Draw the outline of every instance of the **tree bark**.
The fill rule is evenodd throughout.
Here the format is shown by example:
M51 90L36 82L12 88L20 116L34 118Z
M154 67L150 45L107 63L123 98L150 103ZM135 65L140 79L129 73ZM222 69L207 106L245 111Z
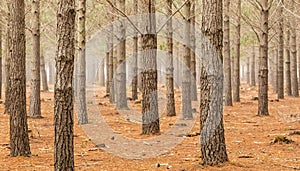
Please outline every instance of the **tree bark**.
M224 80L225 78L224 91L225 98L224 105L227 106L231 106L233 105L232 100L232 95L231 76L231 66L230 47L230 20L229 16L230 10L230 0L225 0L224 7L224 43L223 41L224 47Z
M279 42L278 59L278 74L277 72L278 80L278 99L283 99L284 97L284 46L283 29L283 4L280 6L278 13L279 19L278 27L279 31L278 30ZM282 3L283 3L285 2L282 0Z
M78 124L87 124L88 122L87 110L86 103L86 46L86 36L85 25L86 19L85 15L86 11L86 0L79 0L78 19L78 55L78 71L77 81L78 81L77 85L78 91L77 89L78 95L77 99L78 103L78 108L77 112L78 120Z
M275 55L274 64L274 80L273 93L278 93L278 49L277 46L274 50L274 54L275 52L274 57Z
M11 102L10 97L10 89L11 85L10 74L10 70L11 46L12 42L11 41L11 12L9 11L8 10L7 17L7 18L6 37L6 47L5 66L5 70L6 76L5 81L6 79L5 86L5 109L4 113L7 114L11 113L10 112L10 106ZM10 3L9 1L8 3Z
M206 66L202 65L201 74L201 82L200 105L200 131L201 135L200 139L202 159L203 165L216 165L228 161L224 134L223 117L223 107L222 103L223 99L223 83L222 68L216 68L218 73L214 76L208 75L208 74L205 68L206 67L214 68L211 66ZM222 14L223 11L222 6L222 0L203 0L202 2L203 8L202 25L201 29L202 33L206 36L212 46L216 49L216 53L207 50L209 45L208 45L203 42L204 45L202 45L204 51L204 55L208 57L212 57L212 55L217 55L220 59L220 65L222 65L222 46L223 40L222 25L223 21ZM219 120L219 122L215 124L215 120Z
M246 65L247 69L246 78L247 84L250 85L250 63L251 57L247 57L247 61Z
M143 52L141 58L141 62L143 67L141 72L142 86L142 134L155 134L160 132L159 119L158 109L157 84L157 38L156 31L155 0L143 0L141 4L141 12L147 14L147 17L144 22L145 26L143 27L147 28L145 33L141 35L141 44Z
M294 18L291 18L291 40L290 44L291 50L291 80L292 86L291 84L292 92L292 96L297 97L299 97L298 83L297 72L297 37L296 28L297 23L294 16L291 16ZM293 1L291 1L291 10L294 11L295 6L295 2Z
M106 62L105 60L106 64L106 77L105 81L106 89L106 94L109 94L110 92L110 87L109 72L109 67L110 51L110 37L108 34L107 39L107 47L106 58Z
M285 65L285 78L286 90L287 96L291 96L292 95L291 86L291 70L290 53L290 28L289 23L287 23L286 32L286 45L285 50L286 54Z
M41 106L40 87L41 87L40 82L41 82L40 75L40 0L32 0L32 12L33 16L32 21L32 28L33 44L32 42L33 50L32 60L31 67L31 76L30 97L30 109L29 109L31 118L32 117L39 118L43 117L41 115Z
M10 96L11 104L9 112L10 116L10 156L27 156L31 154L30 150L28 132L27 118L26 111L26 72L25 65L26 51L25 44L26 46L25 31L25 5L24 0L13 0L8 2L8 10L12 13L9 19L11 24L10 38L10 68L9 77L11 82L10 87Z
M259 100L258 107L258 116L262 116L269 115L268 108L268 38L269 32L268 23L269 13L268 0L262 0L261 3L262 8L261 9L261 23L260 44L260 48L259 73L259 83L258 102Z
M190 11L191 5L190 0L188 0L184 7L185 19L186 24L185 25L185 38L184 51L184 55L183 62L185 66L183 68L182 73L183 71L182 84L182 114L184 119L192 119L193 117L192 113L191 96L191 77L190 64L191 58L190 60L191 55L190 44Z
M138 66L138 33L139 32L135 31L135 34L133 38L133 64L132 62L133 71L132 90L132 100L137 100L138 98ZM134 0L134 14L138 14L138 0Z
M74 146L73 129L74 125L73 106L73 76L74 66L75 44L75 1L73 0L58 0L57 21L57 30L56 34L57 38L56 65L57 72L56 73L56 79L54 91L54 126L55 131L54 150L54 171L63 170L74 170Z
M118 69L116 70L117 74L117 95L117 101L116 108L119 109L128 109L127 101L126 88L126 42L126 33L125 22L126 21L122 20L118 29L118 30L120 34L120 42L118 45L118 54L117 58L118 62L117 67ZM119 0L119 9L123 12L125 13L125 0Z
M191 7L190 12L191 10L190 16L191 14L190 21L191 25L191 30L190 35L191 33L190 41L191 45L190 47L191 59L190 68L192 76L191 81L191 100L193 101L197 101L197 90L196 73L196 55L195 57L196 43L195 31L196 17L195 10L196 2L195 0L191 0Z
M235 53L234 58L235 56L234 65L234 73L233 80L234 78L233 93L233 101L236 102L240 102L240 46L241 28L241 0L238 0L237 5L237 20L235 42Z
M100 86L104 87L105 85L105 74L104 70L105 66L104 68L105 64L105 59L103 59L101 58L98 68L98 77Z
M255 62L256 61L255 58L256 58L255 55L255 46L253 46L252 54L251 67L251 78L250 83L251 81L251 86L256 86L256 82L255 71L256 71Z
M170 19L167 24L167 53L168 51L167 58L167 64L166 81L167 95L166 93L167 99L167 116L176 116L175 106L174 91L174 76L173 57L173 32L172 19ZM167 16L171 16L172 14L172 8L173 0L167 0Z
M46 92L49 91L47 79L47 74L45 68L45 63L44 56L43 53L40 57L40 66L41 76L42 86L42 90Z
M3 55L2 40L2 29L3 29L1 25L0 27L0 99L2 99L2 80L3 76L2 69L2 61ZM0 21L2 18L2 16L0 16Z

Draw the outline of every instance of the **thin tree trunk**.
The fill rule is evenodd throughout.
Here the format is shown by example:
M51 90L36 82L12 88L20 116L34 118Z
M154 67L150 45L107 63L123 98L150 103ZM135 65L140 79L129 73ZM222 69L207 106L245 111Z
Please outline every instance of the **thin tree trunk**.
M11 12L9 11L8 10L7 17L7 18L6 37L6 46L5 67L6 78L5 91L5 109L4 113L7 114L11 113L10 112L10 108L11 102L10 97L10 86L11 88L10 72L11 48L12 43L11 40Z
M298 83L297 72L297 42L296 31L295 26L296 28L297 23L294 17L293 19L292 17L291 22L291 40L290 44L291 50L291 80L292 86L291 84L292 92L292 96L297 97L299 97ZM294 9L295 3L294 1L291 1L291 5L292 11L296 11Z
M118 30L120 34L120 42L118 45L118 54L117 58L118 62L117 67L118 69L116 70L117 74L117 93L117 103L116 108L119 109L128 109L127 101L126 88L127 87L126 84L126 39L125 35L126 33L125 22L123 21L121 21ZM123 12L125 13L125 0L119 0L119 9Z
M255 58L255 47L253 46L252 54L251 69L251 81L250 79L251 83L251 86L256 86L256 82L255 71L256 71L255 62L256 61Z
M279 29L278 33L279 39L278 63L278 74L277 72L278 80L278 99L283 99L284 97L284 45L283 30L283 3L279 8L278 16L280 17L279 22ZM282 1L282 3L284 2L283 1L283 0Z
M50 60L49 61L49 84L54 84L54 79L55 71L53 62Z
M41 106L40 87L41 87L40 82L41 82L40 77L40 0L32 0L32 12L33 16L32 24L33 22L32 30L33 42L32 47L33 45L33 51L31 67L31 76L30 97L30 109L29 109L31 118L32 117L39 118L43 117L41 115Z
M291 70L290 53L290 27L288 22L288 25L286 29L286 45L285 50L286 54L285 65L285 76L286 92L289 97L290 96L292 95L291 86Z
M86 19L85 15L86 11L86 0L79 0L78 21L78 55L78 74L77 79L78 77L78 82L77 86L78 90L78 98L77 96L78 106L77 114L78 118L78 124L87 124L88 122L87 110L86 103L86 46L86 38L85 23Z
M137 100L138 98L138 90L137 92L138 86L138 33L139 32L135 31L135 34L133 38L133 61L132 65L133 69L132 90L132 100ZM138 14L138 0L134 0L134 14Z
M75 0L63 0L58 2L57 19L57 34L56 32L58 43L57 41L56 62L56 69L60 72L56 72L56 79L54 91L54 126L55 131L54 148L54 171L63 170L74 170L74 142L73 129L74 125L73 104L73 76L74 66L75 44Z
M109 62L109 83L110 91L109 89L110 95L110 103L114 103L115 101L115 94L114 77L114 63L113 59L115 54L114 55L113 42L113 38L114 34L113 36L114 29L112 25L110 29L111 30L110 34L109 38L110 36L110 42L109 40L110 45Z
M141 75L142 81L142 100L143 98L142 107L142 134L155 134L160 132L159 118L158 109L157 84L157 38L156 31L155 0L143 0L141 3L141 13L146 13L147 15L144 22L144 27L147 28L145 33L141 35L141 44L143 52L141 58L141 62L143 67Z
M10 50L10 70L9 75L11 83L10 86L10 94L11 106L9 111L10 117L10 156L27 156L31 155L29 143L28 130L26 110L26 78L25 67L26 51L25 44L26 46L25 31L25 5L24 0L12 0L8 2L8 10L12 13L9 19L11 22L10 40L11 45Z
M230 4L230 0L226 0L224 4L224 46L224 80L225 78L224 91L225 98L224 105L227 106L231 106L233 105L232 100L232 96L231 77L231 66L230 47L230 24L229 20Z
M269 13L268 0L262 0L261 3L262 7L261 16L261 25L260 46L260 50L259 70L259 83L258 102L259 100L258 107L258 116L262 116L269 115L268 108L268 36L269 32L268 23Z
M191 10L190 16L191 14L190 20L191 26L190 35L191 33L190 42L191 43L190 46L191 60L190 67L192 76L191 81L191 100L193 101L197 101L197 90L196 73L196 55L195 57L196 43L195 31L196 17L195 10L196 2L195 0L191 0L191 7L190 12Z
M278 48L275 48L274 50L275 54L274 67L274 82L273 93L278 93Z
M105 63L106 61L105 65L106 63L106 77L105 81L106 89L106 94L109 94L110 92L110 86L109 82L110 84L109 77L109 64L110 50L111 52L110 45L110 41L109 43L110 39L110 36L107 36L107 41L106 39L107 43L107 47L106 58Z
M40 57L40 63L41 75L42 89L44 92L49 91L47 79L47 74L45 68L45 62L43 53Z
M247 57L247 65L246 63L247 67L247 71L246 76L247 84L250 85L250 63L251 57Z
M184 55L183 62L185 66L183 68L182 73L183 71L182 86L182 114L184 119L191 119L193 118L192 114L191 95L191 81L190 62L191 61L190 59L191 55L190 50L190 9L191 5L189 0L188 0L184 8L186 21L185 28L185 42L186 40L184 47Z
M3 56L2 58L3 54L2 41L2 26L0 26L0 99L2 99L2 80L3 76L2 69L2 60ZM0 16L0 21L2 18L2 16Z
M233 101L236 102L240 102L240 46L241 28L241 0L238 0L237 5L237 21L236 30L235 49L235 53L234 58L235 56L234 65L234 73L233 80L234 78L233 93Z
M206 64L202 64L201 75L200 112L200 131L201 135L200 139L202 159L203 165L218 165L216 164L227 162L228 158L227 154L224 134L223 117L223 83L222 68L215 68L212 66L206 66ZM223 23L222 14L223 11L222 6L222 0L203 0L202 3L203 7L202 26L201 31L207 38L216 51L216 53L212 52L213 50L208 51L209 45L207 44L202 45L203 49L204 56L211 58L220 58L219 65L222 65L222 48L223 40L222 27ZM206 70L208 67L215 70L216 75L208 75L208 72Z
M167 24L167 53L168 51L167 58L167 62L166 67L167 65L166 74L166 81L167 95L166 93L167 99L167 116L176 116L175 106L174 91L174 76L173 57L173 32L172 19L170 19ZM172 8L173 0L167 0L167 16L171 16L172 14Z

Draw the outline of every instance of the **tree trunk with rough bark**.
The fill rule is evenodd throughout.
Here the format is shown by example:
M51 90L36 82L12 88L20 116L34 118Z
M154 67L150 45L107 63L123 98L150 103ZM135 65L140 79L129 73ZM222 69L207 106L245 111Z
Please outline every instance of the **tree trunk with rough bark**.
M78 54L77 52L78 57L77 59L78 64L77 87L77 99L78 105L77 103L78 111L77 109L78 124L87 124L88 122L87 110L86 103L86 33L85 29L86 17L86 0L79 0L78 3L79 3L78 16Z
M251 81L250 79L251 85L252 86L256 86L256 82L255 71L256 71L255 62L256 61L255 58L256 58L255 55L255 47L253 46L252 54L251 65L251 75L250 73L251 77Z
M160 132L159 118L158 109L157 84L157 38L156 31L155 0L143 0L141 3L141 13L146 13L148 17L145 17L144 26L146 31L141 35L141 44L143 52L141 56L142 70L141 74L142 88L142 134L155 134Z
M182 114L184 119L192 119L193 117L192 113L191 96L191 77L190 64L191 58L190 60L191 55L190 44L190 12L191 4L189 0L188 0L185 5L184 9L185 21L186 22L185 27L185 36L184 53L183 62L184 66L182 72L183 72L182 83Z
M40 0L32 0L32 15L33 13L32 20L32 28L33 44L32 42L33 50L32 48L33 53L31 61L31 76L30 97L30 107L29 109L31 118L32 117L39 118L43 117L41 115L41 106L40 87L41 87L40 82L41 82L40 75Z
M291 40L290 44L291 56L291 80L292 86L291 84L292 92L292 96L297 97L299 97L298 83L297 72L297 37L296 28L297 23L294 16L291 16L294 18L291 18ZM294 11L295 3L294 1L291 1L291 10Z
M6 47L5 52L6 50L5 63L5 73L6 73L5 77L6 82L5 83L5 114L9 114L10 112L10 106L11 102L10 97L10 89L11 85L10 74L10 66L11 50L10 52L11 44L11 12L9 11L8 10L7 17L7 18L6 37Z
M278 99L283 99L284 97L284 45L283 28L283 4L281 5L278 12L279 21L278 26L278 28L279 43L278 54L278 74L277 72L278 80L278 87L277 85L278 91ZM282 3L284 2L283 1L283 0L282 1Z
M125 22L126 21L122 20L118 28L118 31L120 35L120 41L118 45L117 68L116 72L117 74L117 81L116 83L117 89L118 94L117 92L116 108L119 109L128 109L127 100L126 87L126 39L125 35L126 33ZM123 12L125 13L125 0L119 0L119 9Z
M230 47L230 20L229 16L230 12L230 0L226 0L224 3L224 43L223 41L224 47L224 80L225 78L224 85L224 92L225 98L224 105L227 106L231 106L233 105L232 100L232 95L231 76L231 66Z
M138 98L138 33L136 30L133 39L133 61L132 65L133 69L132 90L132 100L137 100ZM134 0L134 14L138 14L138 0Z
M57 30L56 34L57 38L56 65L56 70L60 72L56 72L56 80L54 90L54 128L55 132L54 147L54 171L63 170L74 170L74 132L73 95L73 76L74 66L75 44L75 0L58 0L57 21Z
M174 76L173 57L173 32L172 19L170 19L167 24L167 53L168 51L167 57L166 82L167 94L166 92L167 100L167 116L176 116L175 106L174 91ZM172 14L172 8L173 0L167 0L167 16L171 16Z
M190 16L191 14L190 21L191 25L190 35L191 33L190 42L190 47L191 59L190 68L192 77L191 78L191 100L193 101L197 101L197 94L198 94L197 90L196 73L196 57L195 53L196 47L196 38L195 31L196 17L195 10L196 2L195 0L191 0L191 7L190 12L191 10Z
M286 45L285 50L286 54L285 65L285 80L286 90L287 96L291 96L292 95L291 86L291 69L290 52L290 28L289 23L287 23L286 32Z
M10 68L9 77L11 82L10 85L10 95L11 105L9 110L10 118L10 156L27 156L31 155L29 143L28 130L26 110L26 74L25 63L26 55L25 22L25 5L24 0L10 0L12 1L7 1L8 5L8 9L11 13L11 16L9 18L11 25L10 38Z
M42 90L45 92L49 91L47 79L47 74L45 68L45 61L44 56L45 55L41 54L40 59L40 68L41 76Z
M2 40L2 30L3 32L2 28L3 29L1 25L0 27L0 99L2 99L2 80L3 76L2 69L2 61L3 55ZM0 17L0 21L2 19L1 15Z
M203 165L218 165L216 164L227 162L228 158L227 154L224 134L223 115L223 79L222 68L216 68L215 75L208 75L206 68L207 67L210 69L214 68L213 66L205 66L203 63L201 70L201 82L200 105L200 139L202 159ZM223 9L222 8L222 0L202 0L203 9L202 24L201 30L204 35L210 42L210 43L214 48L217 52L211 52L215 50L206 50L209 49L208 45L203 42L202 46L204 51L204 55L213 59L217 58L216 55L218 55L219 61L219 66L222 66L222 48L223 40L222 25L223 21L222 16Z
M260 43L260 47L259 52L260 50L259 70L259 83L258 102L259 100L258 107L258 116L264 116L269 115L268 108L268 41L269 29L268 25L269 15L269 5L268 0L262 0L261 3L262 8L261 9L261 24Z
M236 28L235 45L235 53L234 57L235 57L234 61L234 65L233 84L234 82L233 89L233 101L236 102L240 102L240 48L241 30L241 0L238 0L237 5L237 23Z

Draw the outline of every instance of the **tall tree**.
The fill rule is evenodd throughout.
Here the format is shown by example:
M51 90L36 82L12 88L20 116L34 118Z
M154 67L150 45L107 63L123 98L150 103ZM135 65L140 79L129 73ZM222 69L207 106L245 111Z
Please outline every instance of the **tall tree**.
M237 3L237 20L235 42L235 53L234 57L235 57L234 61L234 65L233 82L234 83L233 88L233 101L236 102L240 102L240 50L241 24L241 0L238 0Z
M291 88L291 70L290 53L290 27L289 22L287 22L286 33L286 41L285 46L286 44L285 49L286 54L285 65L285 78L286 92L288 96L291 96L292 95Z
M143 98L142 107L142 134L155 134L160 132L159 119L158 109L157 84L157 45L156 22L156 14L155 16L156 8L155 10L156 0L141 0L141 13L146 14L145 21L143 21L144 27L145 32L141 35L141 47L143 51L141 56L142 70L141 74L142 94L142 100Z
M135 31L133 39L133 51L134 49L133 58L133 62L132 64L133 70L132 89L132 99L134 100L138 99L138 90L137 92L138 86L138 33L135 29ZM133 3L134 9L134 14L137 15L138 13L138 0L134 0L134 5Z
M54 90L54 128L55 132L54 147L54 170L74 170L74 142L73 129L74 125L73 106L73 76L74 66L75 44L75 0L58 0L57 21L57 28L56 35L57 39L56 64L56 69L60 72L56 72L56 80Z
M269 23L269 5L268 0L261 0L261 24L260 41L260 45L259 49L260 53L259 68L259 88L258 97L259 101L258 106L258 115L261 116L265 115L269 115L268 108L268 48L269 26L268 21Z
M185 5L184 9L185 17L185 23L186 21L185 28L185 34L184 55L183 62L185 66L183 68L182 73L183 71L182 84L182 110L183 118L186 119L191 119L193 118L192 114L191 95L191 83L190 60L191 55L190 44L190 11L191 5L190 0L188 0Z
M2 38L3 28L0 24L0 100L2 97L2 76L3 78L2 69L2 59L3 53L2 42ZM2 18L2 16L0 16L0 21Z
M109 43L110 39L110 35L109 37L110 34L108 33L106 40L107 44L106 59L105 58L106 72L106 77L105 82L106 90L106 94L109 94L110 92L109 72L109 63L110 51L109 47L110 49L110 41Z
M195 0L191 0L190 17L190 35L191 33L190 42L190 46L191 52L190 50L191 59L190 68L192 76L191 83L191 100L193 101L197 101L197 90L196 73L196 57L195 53L196 47L195 27L196 21L196 16L195 12L196 2Z
M79 3L78 16L78 54L76 55L79 55L77 59L78 65L78 72L77 81L78 95L77 99L78 103L78 110L77 114L78 118L78 124L87 124L88 122L87 110L86 103L86 46L86 32L85 28L86 18L86 0L79 0L78 3Z
M11 22L11 13L8 9L7 15L7 19L6 34L6 46L5 53L6 51L5 60L5 74L6 72L5 78L6 82L5 83L5 114L9 114L10 112L10 105L11 103L10 96L11 98L10 93L11 92L10 89L11 85L10 72L11 48L10 50L12 42L11 41ZM7 5L8 7L10 2L8 0Z
M283 99L284 97L284 61L284 46L283 29L283 10L284 0L282 0L278 11L279 20L278 25L278 34L279 40L278 57L278 70L277 74L278 80L278 87L277 85L278 91L278 99Z
M251 86L256 86L256 82L255 71L256 71L255 62L256 61L255 58L256 58L255 55L255 48L254 44L252 50L251 65L251 81L250 79Z
M110 90L109 91L109 95L110 103L114 103L115 101L115 89L114 82L115 84L114 77L114 71L115 73L114 64L114 57L116 54L114 52L114 33L114 26L112 25L110 25L109 31L109 38L108 38L110 46L109 47L110 50L109 55L109 59L108 66L109 76L108 78ZM112 14L110 14L110 20L113 21L114 21L114 15ZM113 0L113 3L115 3L115 0ZM113 9L112 11L114 11Z
M252 58L248 57L247 56L247 61L246 65L247 69L246 78L247 84L250 85L250 59Z
M292 92L292 96L296 97L300 97L299 96L297 73L297 39L296 28L297 23L294 16L293 15L290 19L291 27L291 40L290 44L291 56L291 80L292 86L291 84ZM291 10L294 11L295 5L295 1L291 1Z
M11 82L10 87L10 97L11 103L9 108L10 120L10 156L27 156L31 154L30 150L28 132L27 118L26 111L26 83L25 66L26 50L25 46L26 42L25 35L25 5L24 0L10 0L12 1L7 1L8 5L8 9L11 13L11 16L9 18L11 25L10 38L10 68L9 77Z
M206 67L213 68L215 67L211 66L206 66L202 65L201 72L201 78L200 109L200 127L201 137L200 139L202 159L204 165L216 165L228 161L224 134L223 117L223 107L222 103L223 99L223 77L221 73L215 76L210 76L205 69ZM202 0L203 9L202 24L201 31L210 42L216 51L217 52L213 54L218 56L222 62L222 53L223 35L222 30L223 20L222 15L223 9L222 5L222 0ZM209 49L209 45L204 43L203 47L204 55L208 57L212 57L211 51L209 52L204 49ZM214 68L217 69L216 73L217 72L222 72L220 68ZM215 121L220 121L216 123Z
M47 79L47 74L45 68L45 58L43 54L43 52L40 57L40 68L41 76L42 90L45 91L49 91Z
M30 97L30 109L29 109L31 118L32 117L39 118L41 117L41 109L40 88L41 87L40 80L40 51L40 0L32 0L32 25L33 49L32 48L33 53L31 61L31 76Z
M224 43L224 77L225 81L224 88L225 98L224 105L227 106L231 106L233 105L232 100L232 96L231 77L231 66L230 47L230 20L229 16L230 10L230 0L225 0L224 5L224 40L223 45Z
M117 96L116 105L117 109L128 109L127 103L126 86L126 34L125 21L123 20L122 19L118 28L118 31L120 35L120 42L118 45L118 54L117 58L118 62L117 67L118 69L116 70L117 74L117 93L118 91ZM118 0L119 2L119 8L124 14L125 12L125 0Z
M167 23L167 53L168 51L167 58L167 67L166 78L167 98L167 115L170 116L175 116L176 114L175 108L174 91L174 76L173 57L173 32L172 17ZM167 16L171 16L172 14L172 10L173 0L167 0Z

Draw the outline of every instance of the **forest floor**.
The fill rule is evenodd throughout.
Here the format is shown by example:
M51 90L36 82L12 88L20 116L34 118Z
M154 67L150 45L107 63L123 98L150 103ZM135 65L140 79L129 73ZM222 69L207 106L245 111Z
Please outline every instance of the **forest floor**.
M77 123L76 116L74 130L75 164L76 170L121 170L166 170L168 166L170 170L300 170L300 135L298 135L300 130L300 98L285 97L285 100L277 100L276 95L270 93L269 104L270 117L257 117L257 105L258 101L253 98L257 96L257 88L251 87L243 84L241 90L241 102L235 103L233 107L224 107L224 122L226 143L228 155L230 161L217 167L207 167L201 166L201 160L199 140L198 134L193 134L199 132L199 117L190 133L197 136L187 137L179 144L168 152L153 158L141 159L133 159L123 158L107 152L93 143L81 127ZM40 119L28 118L30 134L31 157L9 157L9 115L3 115L4 109L3 101L0 105L0 170L53 170L53 144L54 140L53 136L54 132L53 123L53 92L42 92L42 114L44 118ZM141 125L137 123L124 119L115 109L115 104L108 104L108 99L104 98L105 94L105 89L101 87L97 93L97 104L107 124L120 134L131 138L142 139L153 138L159 135L149 136L140 135L141 131ZM161 134L164 134L171 126L175 122L176 118L168 118L164 112L161 116ZM177 114L180 110L180 92L176 89L176 94ZM272 143L276 137L279 139L285 137L293 142ZM130 105L140 111L141 103L129 101ZM160 168L156 164L161 164Z

